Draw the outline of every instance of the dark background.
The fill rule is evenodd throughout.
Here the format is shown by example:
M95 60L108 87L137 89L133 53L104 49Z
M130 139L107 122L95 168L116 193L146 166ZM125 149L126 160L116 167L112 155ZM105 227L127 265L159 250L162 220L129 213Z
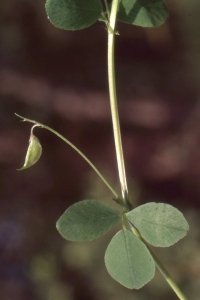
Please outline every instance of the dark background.
M111 203L112 195L93 171L70 147L46 130L36 128L34 132L39 138L43 147L43 153L39 162L28 170L19 173L15 170L23 165L29 138L31 123L21 123L14 113L33 119L50 126L61 133L82 150L101 171L112 185L119 191L118 179L109 104L107 76L107 37L105 25L100 22L85 30L74 32L63 31L55 28L47 19L44 5L46 1L11 0L0 2L0 163L0 290L1 300L61 300L100 299L111 300L178 299L158 272L155 278L141 290L128 290L118 284L107 274L103 260L105 249L117 227L98 240L88 243L73 243L65 241L56 230L55 225L57 220L70 204L85 199L95 199ZM164 249L155 249L157 255L189 298L193 300L198 300L200 293L200 236L199 232L200 188L200 111L199 107L200 39L200 5L198 0L189 1L167 0L170 16L166 23L159 28L147 29L122 24L118 24L119 36L116 36L116 70L118 99L127 176L131 201L136 206L150 201L165 202L173 205L183 212L190 224L190 231L187 237L172 247Z

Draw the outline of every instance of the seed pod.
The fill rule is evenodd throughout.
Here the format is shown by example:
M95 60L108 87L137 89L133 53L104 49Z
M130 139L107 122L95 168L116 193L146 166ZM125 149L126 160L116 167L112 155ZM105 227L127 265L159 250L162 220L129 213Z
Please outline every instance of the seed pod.
M33 134L31 129L31 133L29 141L29 145L26 156L24 164L22 168L16 170L20 171L30 167L38 161L42 153L42 148L39 139L34 135Z

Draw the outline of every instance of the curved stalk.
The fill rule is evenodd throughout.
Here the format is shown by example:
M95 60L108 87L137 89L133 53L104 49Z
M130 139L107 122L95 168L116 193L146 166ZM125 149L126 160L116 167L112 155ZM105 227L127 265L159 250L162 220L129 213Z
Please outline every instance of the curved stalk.
M116 91L115 75L114 54L114 49L115 29L116 17L118 8L119 0L113 0L111 10L109 23L108 36L108 76L109 86L110 102L112 119L115 145L117 160L119 176L123 200L127 205L128 199L128 191L126 179L125 167L123 153L121 138L121 135L119 119L117 102Z
M111 186L100 172L88 158L73 144L68 140L56 131L53 129L43 124L38 122L21 116L15 113L15 115L21 118L25 123L25 121L36 124L34 125L37 126L38 126L47 130L58 136L60 138L70 146L86 161L92 168L102 180L110 190L112 192L116 199L112 199L115 201L120 204L120 202L123 206L123 202L121 203L122 200L121 200L119 196Z

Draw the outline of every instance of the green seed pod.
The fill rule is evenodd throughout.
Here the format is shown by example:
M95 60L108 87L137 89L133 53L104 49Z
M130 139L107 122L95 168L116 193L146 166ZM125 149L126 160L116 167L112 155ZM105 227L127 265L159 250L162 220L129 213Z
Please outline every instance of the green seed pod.
M25 161L25 162L22 168L16 170L20 171L30 167L36 163L39 159L42 153L42 148L39 140L32 132L33 128L32 128L30 137L29 141L29 145L26 156Z

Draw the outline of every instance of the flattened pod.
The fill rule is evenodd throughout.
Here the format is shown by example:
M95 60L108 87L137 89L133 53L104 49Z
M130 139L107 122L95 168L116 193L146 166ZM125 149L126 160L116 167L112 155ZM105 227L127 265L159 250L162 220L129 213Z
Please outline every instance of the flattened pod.
M20 171L30 167L38 161L42 153L42 148L39 140L35 135L31 134L29 142L29 146L27 152L25 160L25 162L22 168L16 170Z

